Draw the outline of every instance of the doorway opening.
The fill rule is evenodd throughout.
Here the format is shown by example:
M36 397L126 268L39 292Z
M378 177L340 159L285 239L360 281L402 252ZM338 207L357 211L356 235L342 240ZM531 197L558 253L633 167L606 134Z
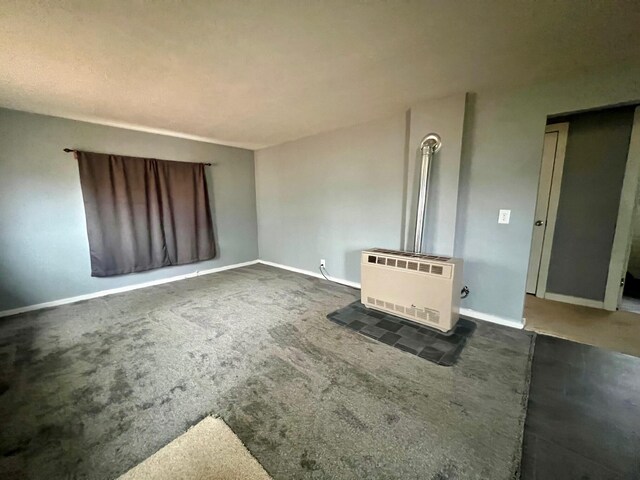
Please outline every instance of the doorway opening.
M525 316L529 325L533 319L532 306L552 313L549 306L562 304L581 307L580 316L592 314L601 319L612 313L620 314L630 312L636 325L640 325L640 262L640 191L640 108L634 105L603 109L549 118L545 132L526 288ZM559 323L561 316L571 316L573 311L564 306L554 321Z

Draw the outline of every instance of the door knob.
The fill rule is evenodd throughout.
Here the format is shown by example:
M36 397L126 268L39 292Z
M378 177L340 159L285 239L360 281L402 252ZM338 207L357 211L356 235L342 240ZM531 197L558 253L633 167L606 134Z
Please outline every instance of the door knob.
M535 226L540 226L544 225L544 221L540 220L539 220L535 222Z

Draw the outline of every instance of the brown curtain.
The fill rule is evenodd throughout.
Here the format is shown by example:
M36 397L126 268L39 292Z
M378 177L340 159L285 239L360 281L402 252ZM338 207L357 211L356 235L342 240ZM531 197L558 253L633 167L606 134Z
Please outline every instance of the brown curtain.
M77 151L76 156L79 165L80 179L84 202L91 259L92 276L101 277L142 271L172 265L178 265L210 259L216 255L204 164L120 156Z

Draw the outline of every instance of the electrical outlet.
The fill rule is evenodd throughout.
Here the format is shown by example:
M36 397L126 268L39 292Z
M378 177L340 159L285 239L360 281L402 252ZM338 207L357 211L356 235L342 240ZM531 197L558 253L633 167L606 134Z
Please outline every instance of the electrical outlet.
M509 224L510 222L510 216L511 210L505 209L500 209L499 212L498 223L501 224Z
M326 267L326 263L325 259L321 259L320 262L320 267Z

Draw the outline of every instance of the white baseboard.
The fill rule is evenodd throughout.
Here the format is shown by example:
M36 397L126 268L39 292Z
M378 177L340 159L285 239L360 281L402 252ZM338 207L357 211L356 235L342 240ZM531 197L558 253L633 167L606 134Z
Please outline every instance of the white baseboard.
M506 326L518 329L523 329L524 325L524 318L522 322L468 309L466 308L460 308L460 315ZM258 260L259 263L315 277L320 278L324 277L319 273L314 272L268 261L262 260ZM360 283L350 281L333 277L329 277L331 281L355 288L360 289L361 287Z
M481 312L466 308L460 308L460 315L501 325L513 328L520 329L524 329L524 317L521 323L519 321Z
M258 260L259 263L290 271L307 275L323 279L322 273L310 271L268 261L262 260ZM330 276L329 277L330 281L354 288L360 289L361 286L360 283L355 282Z
M572 304L589 307L593 308L604 309L604 302L595 300L553 293L545 292L544 297L545 299L555 301Z
M243 267L258 263L322 279L324 278L320 273L263 260L254 260L247 262L239 263L210 269L197 271L192 273L121 287L91 293L27 306L9 310L0 311L0 318L41 309L53 307L125 292L195 277ZM522 322L464 308L460 308L461 315L510 327L520 329L524 326ZM328 276L331 281L360 290L360 283Z
M258 260L251 261L198 271L182 275L165 278L101 291L91 293L27 306L4 311L0 311L0 318L41 309L53 307L105 296L139 289L186 279L251 265L258 263Z

